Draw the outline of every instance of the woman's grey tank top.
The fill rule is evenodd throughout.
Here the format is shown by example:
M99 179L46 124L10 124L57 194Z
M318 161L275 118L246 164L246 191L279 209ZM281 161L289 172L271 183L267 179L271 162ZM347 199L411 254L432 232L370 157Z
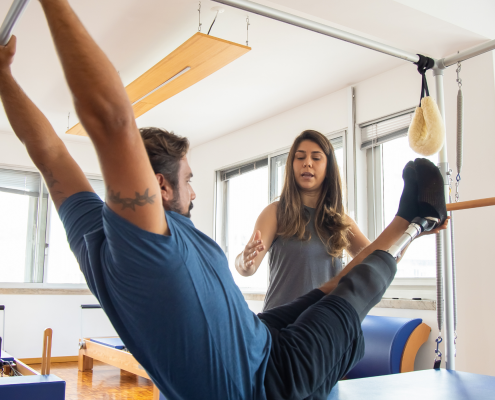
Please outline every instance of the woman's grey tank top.
M302 241L294 237L287 239L276 237L269 250L269 271L270 276L268 289L264 303L264 311L288 303L318 287L338 274L342 269L342 262L340 258L336 258L329 255L325 246L316 233L314 223L316 209L304 206L310 217L310 220L306 228L311 234L311 239L307 241Z

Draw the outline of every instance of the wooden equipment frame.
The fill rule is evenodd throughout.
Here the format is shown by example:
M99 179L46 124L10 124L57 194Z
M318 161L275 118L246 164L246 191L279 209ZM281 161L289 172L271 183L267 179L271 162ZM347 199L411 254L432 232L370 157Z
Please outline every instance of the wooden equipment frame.
M93 370L93 360L97 360L150 380L152 380L144 369L131 354L131 353L94 342L93 342L88 338L81 339L82 345L79 351L78 368L81 372ZM159 400L160 394L159 390L153 382L153 400Z

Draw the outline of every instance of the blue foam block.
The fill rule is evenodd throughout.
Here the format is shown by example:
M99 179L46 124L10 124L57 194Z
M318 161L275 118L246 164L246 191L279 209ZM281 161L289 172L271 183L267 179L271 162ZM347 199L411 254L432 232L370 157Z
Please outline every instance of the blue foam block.
M327 400L346 400L355 399L378 400L424 400L428 399L441 400L478 400L495 398L495 377L462 372L442 370L429 370L343 381L338 382L331 392Z
M117 349L122 350L126 347L125 346L121 339L117 337L112 337L114 338L90 338L90 341L110 347Z
M31 375L33 376L9 377L0 379L0 399L17 400L26 400L30 399L43 400L65 400L65 390L66 382L54 375Z
M409 337L416 327L422 323L422 319L413 319L392 317L374 316L367 315L362 323L362 327L365 343L365 355L347 375L347 379L352 379L399 373L401 360L404 348Z

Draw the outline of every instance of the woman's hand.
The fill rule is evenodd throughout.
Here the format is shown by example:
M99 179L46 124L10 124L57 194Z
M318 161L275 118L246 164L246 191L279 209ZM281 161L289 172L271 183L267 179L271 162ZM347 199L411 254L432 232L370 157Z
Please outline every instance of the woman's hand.
M255 259L259 254L259 253L265 249L265 247L261 238L261 232L258 230L253 233L253 234L245 248L243 252L239 255L237 259L238 263L238 271L241 270L245 272L245 276L252 275L256 270L252 271L255 266Z

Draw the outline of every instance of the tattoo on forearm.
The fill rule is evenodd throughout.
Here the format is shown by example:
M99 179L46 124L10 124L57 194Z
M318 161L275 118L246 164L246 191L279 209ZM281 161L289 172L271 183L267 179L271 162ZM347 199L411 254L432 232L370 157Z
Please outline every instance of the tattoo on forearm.
M50 190L56 183L60 182L54 178L53 171L45 166L44 164L41 164L39 168L45 180L47 186Z
M107 195L110 202L118 204L122 204L122 210L129 208L135 211L135 206L144 206L147 204L154 204L155 199L156 195L149 196L149 189L147 189L142 196L137 191L135 194L135 198L121 198L120 192L114 193L115 192L108 187Z

